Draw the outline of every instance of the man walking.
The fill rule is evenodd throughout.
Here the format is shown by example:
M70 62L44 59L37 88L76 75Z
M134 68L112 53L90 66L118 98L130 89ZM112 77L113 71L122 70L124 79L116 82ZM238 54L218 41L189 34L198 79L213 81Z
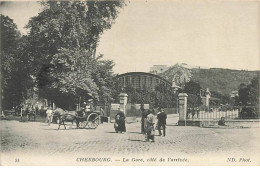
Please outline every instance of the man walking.
M145 132L145 120L147 116L147 115L143 106L142 104L140 109L141 111L141 133L144 134Z
M154 126L155 122L155 118L152 111L150 110L148 110L148 114L146 119L145 120L145 127L147 134L147 140L149 143L150 138L153 143L155 141L154 138L155 131Z
M166 134L166 130L165 132L166 128L166 122L167 116L162 108L158 108L157 118L158 120L158 131L160 136L162 135L161 130L162 127L163 131L163 136L167 135Z
M46 112L47 117L46 117L49 127L50 125L50 124L52 121L53 115L53 111L51 107L50 105Z

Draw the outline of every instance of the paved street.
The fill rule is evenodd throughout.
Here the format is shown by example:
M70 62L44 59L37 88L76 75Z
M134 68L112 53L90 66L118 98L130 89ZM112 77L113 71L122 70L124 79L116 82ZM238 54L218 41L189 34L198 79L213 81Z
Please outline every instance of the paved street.
M254 154L259 154L260 150L259 143L259 128L207 128L176 126L177 118L173 116L168 117L167 136L163 137L156 136L155 143L144 142L144 137L140 132L140 122L127 124L127 132L123 134L114 133L113 123L107 123L99 125L97 129L76 129L74 125L71 129L64 130L62 125L61 130L57 130L58 124L52 124L49 127L46 123L36 122L1 121L1 149L3 162L8 162L12 163L15 157L19 157L20 161L25 161L25 157L31 158L44 157L61 157L65 156L72 157L67 161L61 161L67 163L75 162L76 157L111 157L121 162L123 157L175 157L190 158L189 164L197 163L196 158L205 160L210 159L208 164L216 162L212 158L220 157L223 162L227 161L227 157L235 157L256 158ZM185 164L178 163L175 165L188 165L189 163ZM35 163L37 166L39 163Z

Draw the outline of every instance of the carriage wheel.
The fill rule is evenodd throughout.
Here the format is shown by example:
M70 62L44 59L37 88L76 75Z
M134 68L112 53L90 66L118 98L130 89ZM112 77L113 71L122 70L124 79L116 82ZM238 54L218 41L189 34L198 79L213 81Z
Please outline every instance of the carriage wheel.
M89 123L88 121L86 128L93 129L97 128L98 125L94 122L90 121Z
M85 121L81 122L79 122L79 128L82 129L86 127L87 126L87 122Z
M95 129L96 127L97 129L98 123L95 122L97 121L93 121L91 124L91 128Z
M87 120L88 124L87 123L88 128L94 129L97 128L98 124L99 126L99 115L96 113L92 113L88 116Z

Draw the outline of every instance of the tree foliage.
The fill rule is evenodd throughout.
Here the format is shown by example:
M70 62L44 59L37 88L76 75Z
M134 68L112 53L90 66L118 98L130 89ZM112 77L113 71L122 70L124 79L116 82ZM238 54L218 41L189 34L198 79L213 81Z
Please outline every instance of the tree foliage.
M3 98L2 103L3 109L7 109L19 105L22 100L27 97L28 93L28 89L33 86L33 82L31 77L29 73L31 65L29 64L31 59L26 56L27 37L21 37L16 25L8 16L0 15L1 37L1 86L3 90L2 94Z
M243 118L255 118L260 117L260 108L259 106L260 102L259 98L260 94L259 87L259 80L260 76L258 73L258 76L256 76L252 79L250 84L246 85L244 83L240 84L239 89L239 96L236 104L242 106L242 109L240 113L240 117Z
M241 85L240 83L238 94L239 92L239 95L238 102L243 105L245 106L252 105L258 105L259 103L259 95L260 97L259 88L259 79L260 75L256 76L252 79L250 84L247 85L243 83Z
M58 53L63 48L67 49L71 49L75 48L77 49L82 48L88 51L94 56L97 45L99 41L99 37L105 29L110 29L114 20L117 16L118 12L118 8L124 4L120 1L52 1L48 1L41 4L44 6L44 10L30 20L27 26L30 30L29 36L33 53L36 57L36 64L42 66L38 62L46 64L49 64L53 56Z
M52 82L51 87L56 89L63 93L71 93L75 95L80 94L83 90L91 95L97 95L97 86L93 81L91 77L91 72L92 74L93 67L95 67L95 60L88 51L84 50L72 50L66 49L62 48L64 49L59 50L59 53L53 56L51 63L52 64L50 76L54 79L53 84Z
M200 84L197 83L193 81L189 81L189 82L185 84L184 91L184 92L188 94L188 106L191 107L198 107L202 104L200 94L200 90L202 89L200 85Z
M43 97L52 100L56 103L62 98L66 98L72 103L83 101L84 99L93 98L97 101L104 101L107 97L111 98L109 90L112 84L112 69L114 65L112 61L102 59L102 55L96 58L96 48L98 44L100 36L105 30L110 29L119 11L119 8L123 6L124 1L49 1L41 3L44 8L39 14L31 19L26 27L30 29L28 37L29 42L28 49L28 53L33 58L32 62L34 66L33 74L37 77L37 81L39 89L39 94ZM60 106L66 108L66 103Z
M13 70L14 72L14 65L16 60L16 50L18 46L18 42L20 37L20 35L17 29L17 25L13 22L13 20L8 17L1 14L0 17L1 25L0 23L1 29L0 28L1 39L1 72L2 72L4 77L3 80L3 84L6 85L6 81L9 77L10 80L10 74Z

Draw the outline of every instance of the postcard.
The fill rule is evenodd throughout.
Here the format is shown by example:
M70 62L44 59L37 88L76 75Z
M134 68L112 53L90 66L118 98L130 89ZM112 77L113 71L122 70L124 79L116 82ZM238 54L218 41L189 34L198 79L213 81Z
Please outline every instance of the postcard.
M260 67L260 6L259 1L233 0L99 0L73 1L49 1L1 1L1 39L1 143L0 162L2 166L260 166L260 110L259 89Z

